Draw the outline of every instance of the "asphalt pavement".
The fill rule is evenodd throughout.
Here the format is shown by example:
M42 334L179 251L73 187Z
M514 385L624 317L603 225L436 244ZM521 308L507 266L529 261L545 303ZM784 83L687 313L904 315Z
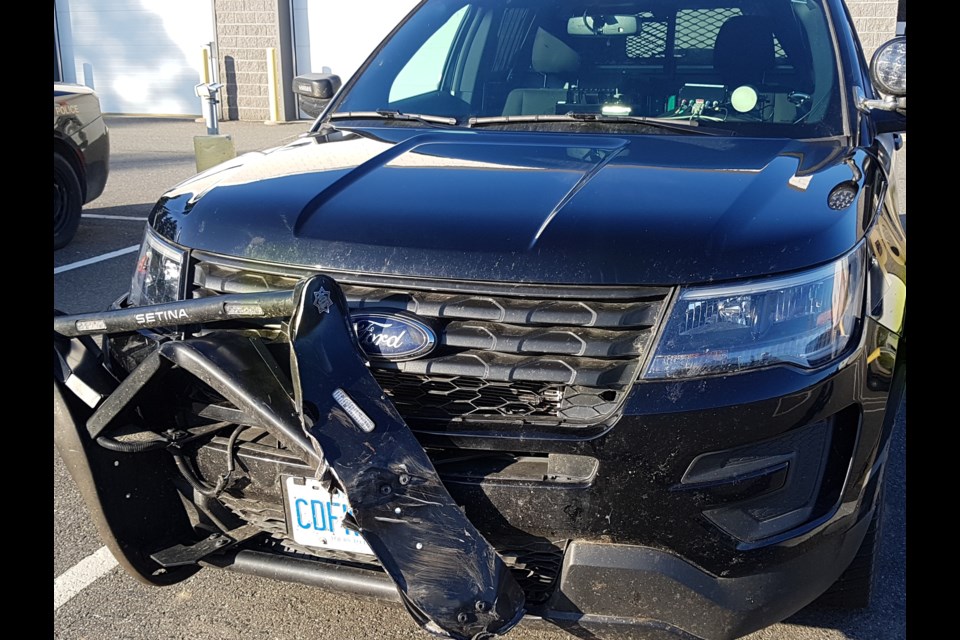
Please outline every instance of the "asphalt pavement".
M54 638L82 640L142 639L146 640L256 638L282 640L307 637L352 640L428 638L397 605L302 586L207 569L181 583L167 588L146 587L122 571L104 550L85 507L58 454L54 451L54 540L53 558L55 585ZM194 174L193 136L205 134L204 124L182 119L111 117L111 173L104 195L86 207L79 232L71 244L54 254L54 301L57 308L71 313L104 309L127 290L145 220L155 201L166 189ZM747 640L894 640L906 637L906 547L905 400L891 442L880 553L878 591L871 607L860 612L837 612L811 606L783 623L747 636ZM232 135L239 153L273 147L291 140L307 130L309 122L274 125L245 122L223 122L220 131ZM574 638L546 623L523 624L507 637L517 640L557 640Z

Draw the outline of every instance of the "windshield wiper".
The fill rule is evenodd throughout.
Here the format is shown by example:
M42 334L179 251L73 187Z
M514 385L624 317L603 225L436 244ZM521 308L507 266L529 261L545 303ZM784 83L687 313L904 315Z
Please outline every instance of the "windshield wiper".
M683 133L714 136L726 136L733 135L733 131L708 127L700 127L700 121L686 117L682 120L676 120L664 118L633 116L611 116L593 113L581 113L571 112L564 114L476 117L470 118L467 122L467 127L477 127L517 123L558 122L592 122L612 124L629 123Z
M429 124L439 124L455 126L458 122L457 118L425 114L404 113L393 110L377 110L375 111L364 111L342 112L333 113L329 117L330 120L370 119L381 120L416 121Z

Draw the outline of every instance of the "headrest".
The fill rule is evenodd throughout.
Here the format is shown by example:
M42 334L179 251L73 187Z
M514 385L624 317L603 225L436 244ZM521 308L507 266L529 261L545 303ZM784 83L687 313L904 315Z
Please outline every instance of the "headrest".
M559 39L541 28L538 28L533 45L532 58L532 67L537 73L552 74L563 73L576 71L581 63L579 54Z
M771 70L775 64L774 38L771 19L764 16L736 16L727 20L722 26L717 36L714 52L714 66L728 86L735 87L745 84L760 83L765 73Z

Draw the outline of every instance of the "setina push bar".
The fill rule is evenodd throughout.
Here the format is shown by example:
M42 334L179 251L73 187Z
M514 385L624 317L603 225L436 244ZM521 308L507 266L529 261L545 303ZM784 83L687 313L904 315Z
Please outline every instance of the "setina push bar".
M93 313L54 316L55 379L78 395L80 371L70 369L70 350L91 335L127 333L150 328L199 326L230 320L284 318L290 349L290 379L278 380L282 375L257 338L239 338L231 332L210 331L201 336L166 339L111 391L85 400L93 410L86 426L92 435L109 433L124 408L148 391L163 393L162 374L175 366L196 376L282 441L299 452L316 470L321 481L344 492L353 510L344 523L363 536L394 583L405 607L419 625L438 635L467 640L484 638L508 632L524 615L524 594L501 558L470 521L445 488L426 453L372 375L357 340L342 291L333 279L319 274L300 281L292 291L229 295Z

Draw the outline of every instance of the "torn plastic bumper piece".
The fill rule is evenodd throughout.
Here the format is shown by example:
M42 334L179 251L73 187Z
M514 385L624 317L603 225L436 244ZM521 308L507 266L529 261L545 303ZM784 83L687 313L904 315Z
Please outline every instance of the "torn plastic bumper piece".
M244 416L247 423L264 427L290 449L302 452L326 485L342 489L353 511L348 523L362 535L396 586L401 599L418 624L435 634L470 640L505 633L523 618L525 596L504 563L447 492L426 453L371 374L357 341L343 294L332 278L315 276L300 282L293 292L274 292L252 302L249 296L222 296L216 301L196 300L85 315L55 317L55 379L73 390L90 377L71 367L69 336L125 332L147 327L206 323L243 317L290 317L291 381L286 378L260 339L227 332L210 332L201 337L166 340L108 393L109 385L91 384L83 399L94 410L85 424L91 439L115 427L129 407L136 406L143 394L164 392L160 380L174 365L192 374L232 403ZM182 557L203 556L206 546L182 548Z
M297 403L303 410L308 432L320 448L334 478L347 495L359 530L396 584L407 608L419 624L430 630L468 638L505 631L518 622L523 613L523 593L504 563L447 492L426 453L374 379L361 354L342 292L329 278L315 277L297 285L297 306L289 326L293 351L291 361Z

